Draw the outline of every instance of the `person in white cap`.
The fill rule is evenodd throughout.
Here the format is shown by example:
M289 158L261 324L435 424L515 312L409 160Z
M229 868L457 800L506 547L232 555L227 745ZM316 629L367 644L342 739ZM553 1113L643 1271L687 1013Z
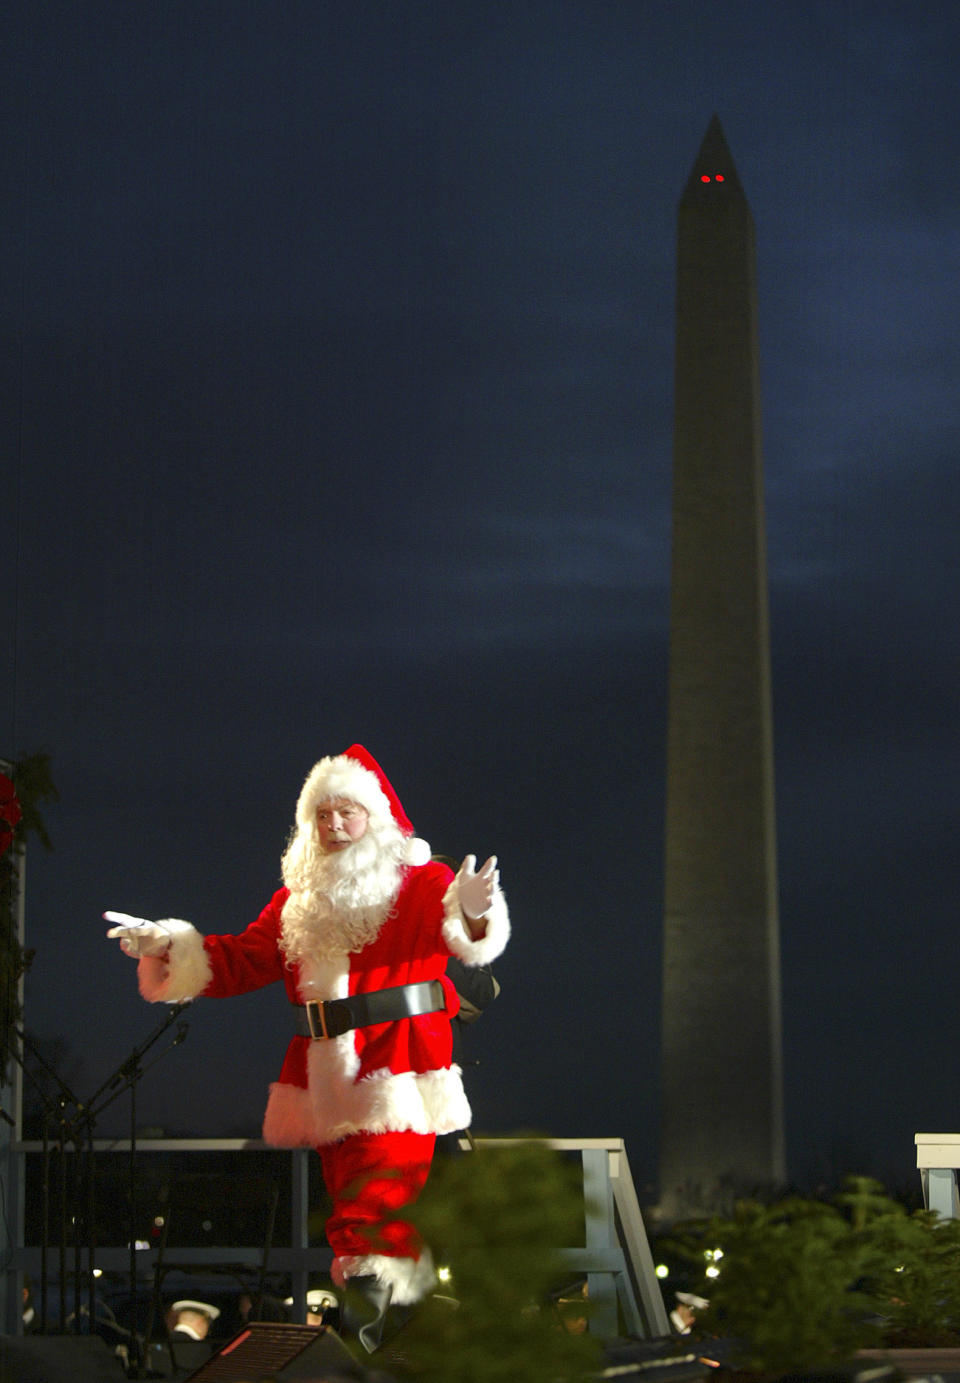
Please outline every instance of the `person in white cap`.
M307 1325L318 1326L325 1324L336 1311L338 1300L336 1294L326 1289L314 1288L307 1291L305 1297L305 1312ZM291 1295L284 1300L284 1304L288 1309L294 1307L294 1299Z
M336 1310L338 1303L336 1295L332 1292L321 1289L309 1289L306 1294L306 1324L320 1326L330 1314Z
M297 802L296 827L282 861L284 886L241 935L202 936L190 923L175 918L156 923L106 912L126 953L138 957L140 992L151 1001L180 1002L198 995L233 996L282 980L294 1009L294 1032L278 1081L271 1089L263 1126L264 1141L279 1147L317 1146L332 1207L325 1231L335 1256L331 1272L336 1286L358 1288L369 1304L366 1320L352 1318L348 1298L340 1315L369 1351L378 1347L388 1306L415 1304L435 1282L431 1256L408 1220L398 1213L414 1202L427 1178L437 1135L467 1128L471 1118L459 1068L452 1060L451 1019L458 1009L457 993L444 971L450 955L472 965L487 965L503 951L511 928L494 856L479 869L468 854L456 875L419 840L380 764L359 744L341 754L322 759L311 769Z
M218 1308L212 1304L190 1299L182 1299L173 1303L171 1310L173 1321L170 1330L170 1337L173 1342L189 1340L201 1341L207 1338L212 1323L218 1319L220 1312Z
M691 1332L697 1312L704 1310L709 1306L709 1301L696 1294L677 1291L675 1295L676 1303L675 1308L670 1313L670 1321L679 1334L687 1334Z

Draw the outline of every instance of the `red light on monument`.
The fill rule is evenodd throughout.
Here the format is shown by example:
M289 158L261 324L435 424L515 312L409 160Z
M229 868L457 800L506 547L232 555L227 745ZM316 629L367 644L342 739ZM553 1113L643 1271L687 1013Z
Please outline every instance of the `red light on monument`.
M718 182L724 182L724 175L720 174L716 174L714 179Z

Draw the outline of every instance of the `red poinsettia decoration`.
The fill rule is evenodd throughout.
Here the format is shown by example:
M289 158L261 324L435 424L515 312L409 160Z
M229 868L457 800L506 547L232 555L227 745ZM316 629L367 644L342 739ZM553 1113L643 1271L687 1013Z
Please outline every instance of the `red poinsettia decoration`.
M0 772L0 855L4 854L13 841L14 829L21 818L22 813L13 782L4 774Z

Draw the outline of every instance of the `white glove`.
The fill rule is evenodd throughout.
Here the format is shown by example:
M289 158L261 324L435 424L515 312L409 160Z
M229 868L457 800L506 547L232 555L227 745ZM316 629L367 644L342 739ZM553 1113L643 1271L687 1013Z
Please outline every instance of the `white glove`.
M119 938L122 950L128 955L135 958L143 956L160 956L166 952L171 942L171 933L162 923L138 918L119 912L108 911L103 914L104 919L117 924L106 933L109 938Z
M478 920L486 914L490 907L499 882L499 874L496 855L489 857L480 870L476 872L476 855L469 854L464 859L457 875L459 905L465 917L471 920Z

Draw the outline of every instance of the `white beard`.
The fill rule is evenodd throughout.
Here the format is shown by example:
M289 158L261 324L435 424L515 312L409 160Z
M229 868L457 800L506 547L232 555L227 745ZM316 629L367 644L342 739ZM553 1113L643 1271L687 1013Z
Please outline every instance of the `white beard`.
M365 836L342 850L323 854L313 828L295 836L283 858L283 876L290 893L282 912L281 944L289 964L357 952L374 940L390 912L402 882L405 839L394 823L370 819Z

